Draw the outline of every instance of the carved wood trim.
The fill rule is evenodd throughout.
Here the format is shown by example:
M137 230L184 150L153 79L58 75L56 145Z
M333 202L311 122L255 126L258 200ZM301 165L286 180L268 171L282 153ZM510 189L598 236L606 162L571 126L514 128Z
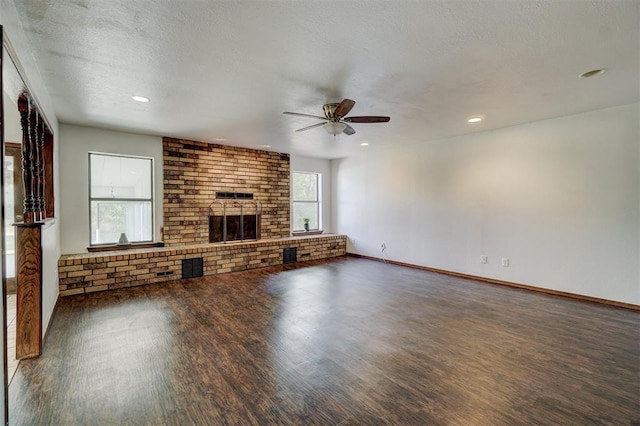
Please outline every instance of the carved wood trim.
M49 206L53 212L53 138L46 124L45 120L40 114L29 96L24 92L18 99L18 107L20 114L23 137L22 148L23 181L24 195L24 221L30 223L43 220L48 217L46 211ZM46 199L49 194L52 200Z
M35 194L34 201L34 208L36 215L36 220L44 220L45 216L44 212L45 208L44 193L44 122L37 112L37 123L34 156L34 190Z
M53 150L53 140L54 142L53 134L45 127L43 151L44 165L44 212L45 218L53 218L55 215L55 209L54 186L53 182L54 174L53 163L54 165Z
M33 162L32 145L32 140L35 135L31 124L35 117L31 112L31 108L28 95L23 93L18 100L18 106L20 113L23 136L22 149L22 155L24 198L23 204L24 208L23 221L31 224L35 221L34 212L33 181L32 160Z

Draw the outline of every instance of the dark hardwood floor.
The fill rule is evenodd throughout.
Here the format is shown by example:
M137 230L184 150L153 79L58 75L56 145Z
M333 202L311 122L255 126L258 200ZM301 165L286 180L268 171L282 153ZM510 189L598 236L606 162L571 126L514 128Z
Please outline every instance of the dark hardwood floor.
M334 260L263 269L160 285L139 287L60 299L41 358L22 361L10 387L10 422L14 425L189 425L257 424L346 425L356 424L447 425L630 425L640 421L640 312L503 287L357 258L345 257Z

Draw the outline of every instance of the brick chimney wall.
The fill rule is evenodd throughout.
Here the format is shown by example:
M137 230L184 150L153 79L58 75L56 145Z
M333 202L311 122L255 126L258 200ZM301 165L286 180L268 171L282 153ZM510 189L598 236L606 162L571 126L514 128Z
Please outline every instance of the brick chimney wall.
M164 183L163 200L164 230L163 237L166 245L181 245L208 242L208 207L215 198L215 193L220 191L231 192L249 192L254 194L254 200L260 203L262 207L261 239L289 237L290 230L290 157L286 154L164 137L163 142L163 161Z

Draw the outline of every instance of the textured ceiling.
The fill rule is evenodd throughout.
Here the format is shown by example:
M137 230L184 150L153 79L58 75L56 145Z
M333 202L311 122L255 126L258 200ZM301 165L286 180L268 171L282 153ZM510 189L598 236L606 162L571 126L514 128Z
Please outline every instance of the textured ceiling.
M34 53L43 78L50 91L59 120L63 122L251 147L268 143L272 150L332 159L362 152L361 142L377 145L401 145L566 115L640 100L639 40L640 2L634 0L582 1L485 0L403 1L323 1L301 0L265 1L125 0L16 0L16 6L35 49ZM323 103L340 101L344 96L357 101L351 115L390 115L392 122L381 124L354 124L356 135L331 137L321 127L295 134L294 130L317 122L313 119L282 115L282 110L321 115ZM603 66L609 72L591 79L577 78L580 73ZM487 117L482 124L467 124L467 117L480 113ZM129 96L137 94L151 98L148 104L134 103Z

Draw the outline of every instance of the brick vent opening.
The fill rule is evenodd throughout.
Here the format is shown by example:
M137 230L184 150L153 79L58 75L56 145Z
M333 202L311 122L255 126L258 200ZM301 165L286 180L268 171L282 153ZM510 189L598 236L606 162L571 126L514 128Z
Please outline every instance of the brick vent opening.
M182 259L182 279L201 277L203 276L203 258L194 258L190 259Z
M283 264L288 264L297 262L297 249L296 247L293 247L289 248L284 248L283 251Z

